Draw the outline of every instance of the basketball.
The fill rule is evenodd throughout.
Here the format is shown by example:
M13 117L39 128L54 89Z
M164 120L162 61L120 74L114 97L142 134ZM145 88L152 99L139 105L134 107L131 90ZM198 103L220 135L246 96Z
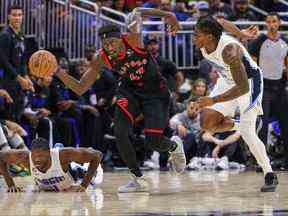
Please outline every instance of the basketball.
M52 53L46 50L40 50L32 54L29 60L29 68L32 75L36 77L41 78L49 76L52 76L56 71L58 66L56 58Z

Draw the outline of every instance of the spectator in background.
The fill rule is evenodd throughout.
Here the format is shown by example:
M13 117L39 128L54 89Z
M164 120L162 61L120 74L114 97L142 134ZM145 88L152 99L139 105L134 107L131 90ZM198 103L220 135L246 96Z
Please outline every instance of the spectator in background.
M221 0L208 0L210 10L209 13L211 15L214 17L220 18L224 18L226 19L232 15L233 11L230 5L229 5L225 3L221 2Z
M205 1L199 1L196 6L196 7L198 10L198 14L199 18L209 15L209 4Z
M0 36L0 83L2 88L6 89L14 101L14 103L7 105L5 115L6 118L13 119L19 121L20 117L23 112L24 108L24 91L29 90L34 91L33 83L31 81L27 73L25 51L24 37L21 31L21 29L23 18L23 8L17 5L9 7L8 18L9 24L1 31Z
M113 1L111 0L102 0L101 2L101 6L104 7L112 8L113 4Z
M174 132L175 136L178 136L182 141L184 145L184 149L185 151L186 157L188 160L195 156L200 157L204 157L207 152L207 149L203 142L201 142L201 134L200 119L199 110L196 105L197 96L189 100L187 104L186 110L173 116L170 120L169 124L172 129Z
M204 141L208 143L208 142L214 145L212 152L212 157L216 159L221 158L222 158L222 162L217 164L219 166L215 169L228 169L228 162L231 161L241 163L245 163L245 159L244 152L241 148L240 138L241 136L239 131L232 131L234 132L229 131L231 132L226 132L214 135L212 135L208 132L204 133L202 137ZM228 160L225 159L227 158Z
M143 5L143 7L148 8L159 8L161 3L161 0L147 0Z
M161 7L160 5L161 10L168 11L172 11L172 7L171 0L161 0Z
M138 7L142 7L145 1L146 0L126 0L126 5L129 11L131 11L135 8Z
M177 68L175 64L171 61L167 59L164 59L159 53L160 46L158 40L154 38L151 39L146 42L147 49L151 54L155 60L156 60L160 67L161 74L165 77L168 83L168 89L174 93L178 90L180 83L182 83L183 79L183 76L181 72L177 71Z
M256 14L255 16L254 12L249 9L249 0L235 0L234 5L234 9L233 13L228 19L232 21L256 21L257 19Z
M113 3L113 4L112 8L120 12L126 13L127 11L125 5L125 0L114 0Z
M174 12L176 16L178 21L185 21L190 18L191 18L192 15L188 13L187 12L185 1L186 2L185 0L177 0L175 3L175 5Z
M192 85L191 92L191 93L189 97L185 102L186 103L192 99L192 98L197 97L201 97L208 96L209 93L207 84L205 79L199 78L197 80L196 79Z
M282 137L284 141L285 154L288 162L288 116L286 108L287 108L288 104L287 92L285 90L285 82L282 81L284 77L288 78L288 40L278 31L281 24L280 18L277 13L271 13L267 15L266 20L267 34L261 34L254 42L253 40L249 46L249 50L255 61L257 61L263 71L264 83L264 88L262 105L264 114L263 117L263 126L260 132L260 137L264 143L267 143L268 128L269 120L271 116L277 117L280 125Z

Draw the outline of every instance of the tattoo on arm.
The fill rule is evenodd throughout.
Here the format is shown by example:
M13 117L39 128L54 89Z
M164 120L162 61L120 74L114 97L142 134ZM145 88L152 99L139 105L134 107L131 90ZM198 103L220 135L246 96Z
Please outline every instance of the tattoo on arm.
M100 78L100 74L101 70L104 65L103 61L99 55L98 55L93 58L93 59L88 69L81 78L82 79L78 80L68 74L69 73L63 72L57 73L58 78L69 88L77 94L80 95L84 94L93 84L96 80Z
M249 86L247 74L246 70L243 63L241 59L242 55L242 51L240 47L236 44L228 44L224 49L222 55L224 62L230 66L230 70L234 81L235 82L235 86L225 92L224 93L217 96L213 97L213 99L215 103L228 101L236 98L247 93L249 90Z

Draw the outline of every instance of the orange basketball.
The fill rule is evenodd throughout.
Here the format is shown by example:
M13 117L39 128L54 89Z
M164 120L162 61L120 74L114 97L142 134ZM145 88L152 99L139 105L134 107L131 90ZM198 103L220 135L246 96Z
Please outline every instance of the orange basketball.
M32 55L29 60L29 68L32 75L39 78L43 78L48 76L52 76L56 71L58 66L56 58L53 54L48 51L44 50L39 50Z

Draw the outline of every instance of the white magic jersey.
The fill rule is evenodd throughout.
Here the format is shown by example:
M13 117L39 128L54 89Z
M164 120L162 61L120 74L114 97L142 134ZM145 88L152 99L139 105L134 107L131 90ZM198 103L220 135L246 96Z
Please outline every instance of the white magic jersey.
M217 70L219 74L219 78L214 88L210 94L211 97L224 93L235 85L230 69L229 65L226 64L223 59L222 54L225 47L230 44L236 44L241 47L243 52L242 59L243 64L246 70L247 76L249 80L249 87L250 89L248 93L233 100L221 103L218 103L210 107L226 115L234 116L232 111L237 105L240 109L240 113L244 113L251 109L251 108L258 107L257 112L258 114L262 114L262 109L261 105L263 88L263 81L262 72L260 68L255 61L251 57L246 49L239 41L234 38L223 33L218 43L216 50L212 53L208 54L204 48L201 49L202 54Z
M62 191L69 188L73 185L74 182L70 174L63 171L59 158L59 150L60 149L56 148L50 150L51 160L51 166L47 171L46 173L43 173L38 170L34 165L31 156L31 151L29 155L30 160L30 164L31 174L39 188L43 190L54 191Z
M227 45L232 43L238 45L242 48L244 56L250 67L254 69L258 69L258 65L257 64L251 57L246 49L239 41L232 37L223 33L218 43L217 47L215 51L209 54L207 54L206 50L203 48L201 48L202 55L214 66L219 69L219 73L220 77L225 79L224 80L229 84L233 85L235 84L233 79L232 76L229 65L226 64L223 59L222 54L224 49ZM250 78L249 75L248 73L248 77Z

